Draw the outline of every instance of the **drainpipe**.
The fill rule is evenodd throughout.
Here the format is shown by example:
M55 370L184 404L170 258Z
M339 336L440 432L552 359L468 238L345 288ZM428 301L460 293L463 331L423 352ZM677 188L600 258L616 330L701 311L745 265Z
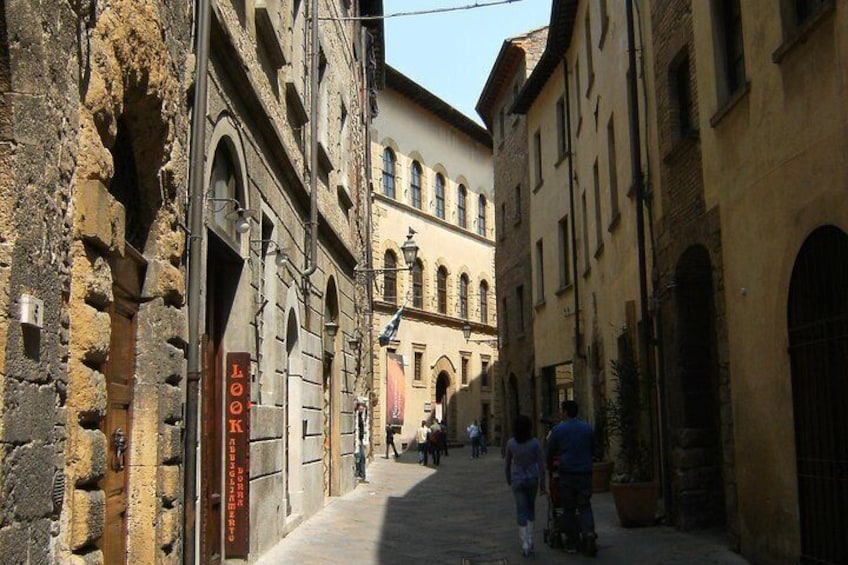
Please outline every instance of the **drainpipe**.
M645 206L644 181L642 169L641 154L638 94L638 83L633 8L633 0L626 0L625 5L627 20L628 54L628 92L630 127L630 152L632 172L632 181L636 196L637 241L638 258L639 295L641 320L640 319L639 353L645 375L650 381L653 364L650 358L651 345L653 341L652 332L651 316L648 305L644 213ZM654 414L651 410L651 437L653 442L655 429ZM662 444L658 450L662 452ZM659 453L660 461L663 454Z
M195 89L194 89L190 146L190 200L188 276L188 334L186 402L185 406L184 481L183 564L195 565L195 525L196 521L198 409L199 386L202 375L200 360L200 328L202 265L202 256L204 189L204 157L206 126L209 52L211 11L210 0L199 0L196 5L197 11Z
M574 358L586 359L580 352L581 343L580 324L580 311L578 263L577 258L577 246L575 221L576 217L574 206L574 167L573 162L574 154L572 141L570 98L568 65L567 58L563 55L563 68L566 123L566 131L568 147L569 195L569 205L571 213L570 231L571 235L573 286L575 327L574 348Z
M318 186L318 159L317 155L318 145L318 94L319 82L318 71L320 60L318 5L318 0L311 0L311 46L312 50L310 68L310 163L310 219L308 223L310 234L310 243L309 256L306 268L301 274L304 280L304 290L306 290L306 281L317 269L317 244L318 212L317 190Z

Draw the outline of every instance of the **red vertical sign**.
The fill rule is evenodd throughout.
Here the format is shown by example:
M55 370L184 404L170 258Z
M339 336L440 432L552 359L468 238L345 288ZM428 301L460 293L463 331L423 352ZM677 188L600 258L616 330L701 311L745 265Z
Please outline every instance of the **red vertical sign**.
M247 558L249 551L249 458L250 358L249 353L227 353L226 362L227 387L226 396L225 472L224 532L226 557L238 557Z
M403 369L403 360L402 356L391 353L387 353L387 423L391 425L403 425L404 421L405 395L405 377Z

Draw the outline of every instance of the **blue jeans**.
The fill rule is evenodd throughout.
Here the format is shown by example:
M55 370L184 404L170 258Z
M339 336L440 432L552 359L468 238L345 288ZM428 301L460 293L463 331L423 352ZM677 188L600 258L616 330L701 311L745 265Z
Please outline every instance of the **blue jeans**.
M364 480L365 480L366 476L366 457L365 450L364 446L360 446L355 453L355 476Z
M591 505L592 485L592 473L561 473L559 479L559 495L563 508L563 514L564 528L568 544L576 546L581 531L584 536L595 533L595 524Z
M480 454L480 436L475 437L471 438L472 448L472 458L478 458Z
M426 442L418 442L418 456L419 464L427 465L428 457L427 452L428 454L428 447Z
M511 485L516 505L517 522L519 526L525 526L528 521L535 521L535 505L536 495L539 485L538 479L523 479L525 480L513 481Z

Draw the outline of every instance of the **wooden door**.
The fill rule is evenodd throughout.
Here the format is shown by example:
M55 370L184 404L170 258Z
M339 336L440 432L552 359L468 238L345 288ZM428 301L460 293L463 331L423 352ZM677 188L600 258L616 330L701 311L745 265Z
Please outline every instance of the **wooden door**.
M129 465L128 443L131 436L132 418L131 408L135 368L137 323L136 317L144 268L144 259L128 245L125 257L111 260L114 301L109 310L111 325L110 352L104 367L107 389L107 412L101 428L107 439L107 464L105 473L100 485L105 494L105 516L104 533L100 544L105 563L126 563L127 476Z
M222 412L221 361L222 349L217 341L206 334L203 341L203 355L202 406L201 479L201 563L217 564L221 562L221 518L222 482L221 455L222 435L221 420Z

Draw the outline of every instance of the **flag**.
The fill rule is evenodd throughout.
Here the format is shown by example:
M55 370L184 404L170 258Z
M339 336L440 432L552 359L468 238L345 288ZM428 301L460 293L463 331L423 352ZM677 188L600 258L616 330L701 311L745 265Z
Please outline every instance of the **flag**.
M397 334L403 310L403 306L401 306L386 325L378 337L379 346L386 346Z

